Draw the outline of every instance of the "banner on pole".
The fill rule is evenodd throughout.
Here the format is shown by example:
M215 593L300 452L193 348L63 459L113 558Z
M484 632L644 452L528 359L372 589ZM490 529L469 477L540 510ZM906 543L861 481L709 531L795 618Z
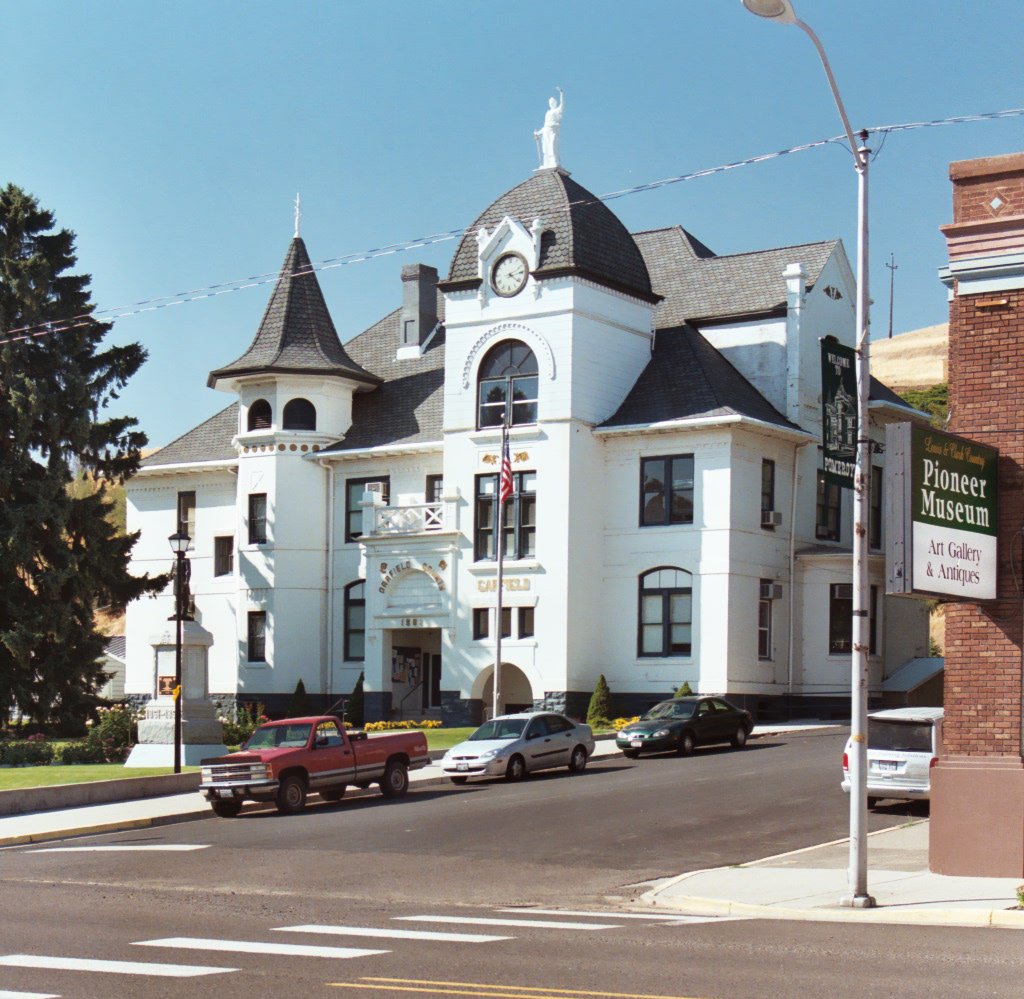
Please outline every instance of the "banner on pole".
M853 488L856 466L858 426L855 351L831 337L821 339L822 395L822 428L823 472L826 480L842 487Z

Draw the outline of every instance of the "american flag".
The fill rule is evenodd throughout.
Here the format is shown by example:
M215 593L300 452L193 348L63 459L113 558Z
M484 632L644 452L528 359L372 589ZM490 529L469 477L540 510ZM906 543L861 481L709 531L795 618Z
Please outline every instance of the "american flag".
M502 504L512 497L513 491L513 482L508 439L503 427L502 444L502 459L499 486L499 504Z

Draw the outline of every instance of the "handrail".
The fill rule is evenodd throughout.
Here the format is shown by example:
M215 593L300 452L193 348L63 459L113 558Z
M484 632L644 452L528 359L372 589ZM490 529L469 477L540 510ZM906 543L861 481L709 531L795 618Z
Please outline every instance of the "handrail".
M422 687L425 681L425 678L417 682L417 684L410 689L405 695L400 702L397 710L399 715L399 720L404 720L403 717L404 712L403 707L406 700L414 693Z

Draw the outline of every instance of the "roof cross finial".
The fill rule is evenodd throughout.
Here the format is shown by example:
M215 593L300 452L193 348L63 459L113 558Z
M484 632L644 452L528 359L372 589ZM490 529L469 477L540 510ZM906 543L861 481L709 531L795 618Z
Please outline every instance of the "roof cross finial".
M300 234L300 224L302 215L301 210L301 201L299 193L297 193L294 204L294 238L299 238Z

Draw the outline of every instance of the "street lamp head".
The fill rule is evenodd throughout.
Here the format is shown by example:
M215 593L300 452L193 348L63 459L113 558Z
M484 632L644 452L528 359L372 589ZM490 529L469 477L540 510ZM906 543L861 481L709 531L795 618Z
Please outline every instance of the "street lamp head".
M187 533L179 531L171 535L168 539L172 552L183 555L189 548L191 542L191 538Z
M758 16L785 24L793 24L797 23L797 17L790 0L741 0L745 9Z

